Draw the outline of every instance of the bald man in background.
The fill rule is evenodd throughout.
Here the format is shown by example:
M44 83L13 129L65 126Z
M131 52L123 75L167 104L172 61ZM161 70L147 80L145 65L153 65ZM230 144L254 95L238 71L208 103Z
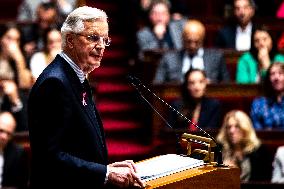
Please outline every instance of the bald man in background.
M183 83L184 74L190 69L200 69L205 71L208 80L212 83L229 82L230 78L224 59L223 54L221 51L215 49L203 48L203 44L205 36L206 31L204 25L198 20L191 19L185 23L183 34L183 40L184 48L179 51L169 52L165 53L160 62L157 69L153 84L172 83Z
M16 128L16 121L13 116L10 112L0 112L0 176L0 188L4 188L23 189L28 189L28 178L29 174L28 161L28 157L26 151L20 146L14 143L13 143L12 139Z

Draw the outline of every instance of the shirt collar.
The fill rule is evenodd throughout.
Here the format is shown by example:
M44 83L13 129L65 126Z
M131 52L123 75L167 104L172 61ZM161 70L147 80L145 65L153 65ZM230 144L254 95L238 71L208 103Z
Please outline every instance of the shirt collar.
M61 51L59 55L64 59L67 61L67 62L72 68L75 72L79 79L81 83L83 83L86 77L86 75L84 73L78 66L67 54L62 51Z
M250 22L243 31L242 28L239 26L237 26L237 33L251 33L252 29L252 23Z
M203 57L204 53L204 47L203 49L202 47L198 49L197 52L193 57ZM190 57L189 56L189 55L187 51L184 52L184 56Z

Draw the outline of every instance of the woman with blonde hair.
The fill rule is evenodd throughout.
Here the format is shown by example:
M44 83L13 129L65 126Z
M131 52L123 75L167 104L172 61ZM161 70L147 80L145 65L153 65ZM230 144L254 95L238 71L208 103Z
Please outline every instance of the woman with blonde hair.
M250 118L245 112L238 110L232 110L225 115L222 126L217 136L217 140L223 147L222 151L224 163L231 166L235 166L240 168L241 172L240 177L242 182L249 181L260 181L269 180L271 175L267 170L271 170L271 164L272 160L268 159L268 157L265 152L265 149L261 143L260 139L258 138L254 129Z

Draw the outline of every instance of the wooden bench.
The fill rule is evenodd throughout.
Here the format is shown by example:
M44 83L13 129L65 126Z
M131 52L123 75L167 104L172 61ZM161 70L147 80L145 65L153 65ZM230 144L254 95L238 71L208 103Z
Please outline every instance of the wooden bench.
M157 68L157 67L160 62L160 60L164 53L169 52L169 51L160 49L156 49L154 50L149 50L144 52L144 58L142 62L141 63L141 69L139 69L139 72L145 81L150 82L152 82L154 78ZM241 51L237 51L233 49L220 49L224 54L225 63L226 63L228 71L229 71L231 81L234 82L235 80L236 74L237 64L239 57L245 52ZM171 51L175 51L173 50L172 50Z
M233 109L239 109L244 111L249 114L250 110L251 103L254 98L261 95L262 91L260 85L243 85L232 83L230 84L212 84L208 85L206 96L218 99L221 101L222 107L222 113L223 115L227 112ZM167 84L163 85L153 85L153 90L155 94L164 100L169 103L176 99L181 98L181 86L177 84ZM165 123L163 121L158 115L153 113L152 122L152 131L154 136L159 135L161 129L165 127ZM168 108L166 107L155 98L153 101L155 105L162 112L160 113L167 118Z

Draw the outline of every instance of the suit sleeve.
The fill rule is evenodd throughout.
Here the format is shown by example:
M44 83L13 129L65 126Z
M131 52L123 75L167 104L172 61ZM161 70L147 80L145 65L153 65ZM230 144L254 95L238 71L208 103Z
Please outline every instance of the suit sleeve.
M57 79L49 79L44 82L32 95L29 109L30 121L32 120L32 127L30 130L31 140L37 141L33 143L34 151L38 154L42 153L42 157L49 161L53 162L52 166L58 166L56 170L69 170L67 172L71 177L85 179L85 183L99 184L103 184L106 176L106 166L98 163L84 160L73 154L68 153L61 148L65 142L64 133L69 132L68 127L72 121L71 117L73 114L73 106L72 100L62 82Z
M221 73L219 80L223 82L229 82L230 80L230 75L228 71L224 56L223 52L222 54L221 52L220 59L220 75Z
M163 57L159 63L157 67L153 82L155 84L161 84L165 82L166 82L167 78L166 80L167 71L168 69L167 64L164 57Z

